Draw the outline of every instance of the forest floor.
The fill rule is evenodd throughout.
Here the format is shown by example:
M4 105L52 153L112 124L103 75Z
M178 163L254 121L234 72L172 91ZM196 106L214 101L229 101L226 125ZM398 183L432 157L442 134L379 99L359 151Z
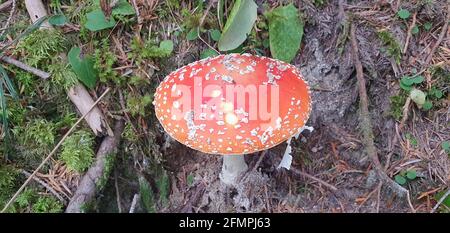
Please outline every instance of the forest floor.
M255 1L258 5L258 17L256 25L240 52L271 56L269 48L263 44L268 36L264 11L275 7L292 3L298 8L305 25L300 51L291 63L299 69L312 88L313 111L307 124L315 129L311 132L305 130L297 140L292 141L294 159L291 170L276 169L286 148L285 143L263 152L245 155L249 168L236 187L225 187L219 179L222 156L204 154L182 145L165 134L155 115L151 102L155 89L165 76L179 67L200 59L210 47L218 46L209 31L223 27L217 16L217 5L208 6L209 1L173 1L143 0L129 1L138 15L117 15L117 25L107 30L92 32L86 29L86 13L93 9L93 1L43 1L49 14L64 13L70 22L55 29L62 38L52 35L39 38L35 33L24 36L19 43L6 47L32 23L22 1L17 2L13 16L5 26L13 5L2 7L0 2L0 26L9 28L0 37L0 51L5 48L5 54L52 74L51 78L45 80L0 60L17 89L18 100L6 93L8 128L3 123L0 156L0 207L4 206L34 170L81 115L66 96L67 73L56 79L55 74L66 67L53 64L68 62L57 58L57 54L68 52L73 45L81 46L84 54L91 54L99 74L99 81L89 92L96 100L108 87L112 90L98 104L111 127L117 119L125 120L125 128L114 161L88 210L94 212L129 212L130 208L137 212L411 212L450 212L450 197L436 205L450 188L450 97L449 93L450 75L450 2L431 0L402 1L398 0L362 1L301 0L297 1L279 0ZM71 136L36 175L42 184L33 179L7 211L14 212L61 212L74 196L82 178L105 136L93 134L87 124L82 122L74 135L88 138L85 144ZM366 152L367 145L364 139L356 71L352 50L351 27L354 27L366 84L375 147L383 171L395 182L409 191L407 196L398 195L386 181L376 176L376 166ZM427 94L426 104L419 105L410 99L407 89L413 87ZM164 40L171 40L174 46L168 55L157 45ZM418 81L410 85L403 85L407 76ZM201 38L188 32L199 26ZM226 1L225 13L233 1ZM88 155L87 162L78 157ZM8 141L5 131L11 131ZM70 164L78 169L70 169Z

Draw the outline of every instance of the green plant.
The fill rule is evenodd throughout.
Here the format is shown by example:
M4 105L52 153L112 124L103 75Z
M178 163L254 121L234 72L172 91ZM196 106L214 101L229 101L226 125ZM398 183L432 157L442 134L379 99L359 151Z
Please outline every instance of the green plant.
M414 147L418 145L417 139L413 137L414 136L409 133L406 133L406 138L413 147L414 145Z
M267 17L269 24L269 30L270 50L273 57L280 60L290 63L295 57L297 53L300 48L300 44L303 36L303 31L304 23L300 19L297 8L292 4L282 7L278 7L267 13L264 15Z
M32 212L35 213L58 213L62 212L63 208L63 205L57 200L53 197L46 196L42 196L37 199L37 201L33 204L32 208Z
M0 208L1 210L14 192L16 187L16 182L18 178L19 172L13 167L9 165L2 165L0 162Z
M129 94L127 97L127 109L133 117L138 115L143 116L147 115L146 114L146 108L151 104L152 100L152 99L151 95L147 94L143 96L142 96L135 94Z
M56 61L54 62L48 66L48 70L51 74L52 76L50 80L50 81L52 85L47 85L48 90L46 91L54 90L54 93L58 93L62 91L66 91L77 84L78 84L78 79L76 74L70 69L69 64L61 62L62 61Z
M60 158L66 163L68 168L73 171L82 172L89 168L93 160L94 153L93 148L93 138L90 132L83 130L81 130L74 133L65 139L62 145L62 150Z
M407 93L404 91L399 91L401 92L397 95L393 96L390 97L390 109L389 113L394 119L399 120L402 118L403 112L403 107L406 101L407 97Z
M25 61L28 65L40 68L49 66L53 60L52 58L58 54L66 49L65 45L66 41L62 33L58 30L52 30L42 29L34 32L25 37L22 41L19 42L16 48L13 52L14 54L24 58Z
M98 46L98 43L95 50L93 56L94 64L94 68L98 71L98 75L100 82L106 83L110 80L116 84L120 84L124 80L119 77L118 72L113 69L114 64L116 63L117 59L116 55L111 51L109 43L107 40L103 40Z
M410 17L411 13L406 9L400 9L397 13L398 17L402 19L408 19Z
M385 46L387 46L387 54L393 58L396 62L398 64L400 63L401 55L401 49L400 45L393 35L388 31L386 30L379 30L377 34L379 39L380 39Z
M153 192L149 183L144 177L140 176L139 179L139 184L141 200L142 203L147 212L152 213L156 212L155 202L155 198Z
M325 6L328 2L328 0L312 0L312 4L313 2L314 6L319 7Z
M413 169L410 170L403 170L398 174L394 177L395 180L398 184L403 185L407 183L409 179L409 181L411 181L417 178L417 172Z
M22 212L43 213L57 213L62 212L63 206L58 200L51 196L45 196L38 194L37 190L32 188L27 188L22 191L15 201L15 205L13 209L16 210L12 212Z
M450 155L450 142L448 141L443 141L441 145L442 149L448 154Z
M105 157L105 165L103 173L99 180L97 181L96 185L98 188L98 190L102 190L106 185L109 177L114 167L116 156L115 154L107 154Z
M218 42L218 46L219 50L224 51L229 51L235 49L243 43L247 38L247 34L249 34L253 27L256 21L257 17L257 7L256 3L252 0L240 1L242 0L236 0L233 5L233 7L228 17L220 38Z
M446 213L450 212L449 211L450 205L450 195L443 200L443 201L440 208L441 212ZM437 202L438 201L444 196L447 191L445 190L444 190L437 193L436 194L433 199Z
M55 123L48 121L45 119L39 118L41 119L33 119L23 126L16 126L12 131L17 141L16 148L20 151L19 155L24 158L26 163L33 165L39 161L44 156L49 152L53 146L55 141L55 137L56 129Z
M80 57L81 49L77 47L72 47L68 54L68 59L73 71L77 74L78 79L88 87L92 89L93 88L95 87L98 77L98 72L95 68L94 65L94 61L91 56L85 56L82 58Z
M131 123L127 123L125 126L124 130L122 134L125 139L130 142L135 143L139 140L139 139L138 135L134 131L132 126Z

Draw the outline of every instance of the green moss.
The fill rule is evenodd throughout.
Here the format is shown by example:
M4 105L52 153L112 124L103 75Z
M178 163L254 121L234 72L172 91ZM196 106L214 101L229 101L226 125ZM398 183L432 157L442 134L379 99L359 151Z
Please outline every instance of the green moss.
M152 99L151 95L147 94L143 96L142 96L135 94L131 94L127 96L127 109L132 116L145 116L146 114L146 108L148 111L147 107L151 104L152 100Z
M407 97L407 93L403 91L397 95L393 96L390 97L390 110L389 114L397 120L399 120L402 118L403 112L403 107L406 101Z
M37 201L33 204L32 208L32 212L35 213L58 213L62 212L63 208L63 206L58 200L53 197L49 196L42 196L37 199Z
M55 124L44 119L33 119L25 125L16 127L12 129L13 134L17 141L16 148L20 154L17 156L24 160L25 163L31 166L33 166L40 162L45 155L48 154L53 147L55 142L55 138L56 128Z
M132 127L133 126L129 123L127 123L122 134L123 138L132 143L136 143L139 139L138 135L136 133Z
M47 85L48 90L47 88L46 92L50 92L50 90L66 91L77 84L78 84L78 79L76 75L71 69L71 68L68 63L66 63L57 60L48 66L48 72L52 73L51 74L51 76L50 83L53 85Z
M13 206L11 206L10 212L25 213L23 212L40 213L58 213L62 212L63 208L62 203L52 196L40 195L37 189L27 187L22 191L16 199Z
M121 84L124 80L119 77L118 72L113 69L113 67L117 60L116 56L111 50L109 42L106 39L101 42L96 44L97 49L95 49L94 54L94 68L98 70L99 78L101 82L106 83L110 81L116 84Z
M66 138L62 145L62 150L61 154L60 159L65 162L67 166L70 170L79 172L83 172L92 165L94 155L93 146L94 143L93 138L90 132L83 130L79 130Z
M52 58L56 56L59 53L65 51L65 40L63 35L60 31L56 30L49 30L45 29L43 30L38 30L30 34L21 41L18 44L15 50L14 49L14 54L24 58L26 63L31 66L42 68L42 67L52 63Z
M19 172L13 167L8 165L1 165L0 163L0 209L4 209L3 208L6 203L16 190L16 182L19 176Z
M131 45L132 52L130 55L131 58L135 58L137 63L140 63L143 59L160 58L164 58L170 56L173 50L173 45L172 41L162 41L158 46L154 40L147 40L146 42L142 44L137 38L133 38Z
M102 190L105 186L108 180L112 170L114 167L115 160L116 156L115 154L109 154L105 156L105 160L104 169L103 173L99 180L97 181L96 185L98 189L98 190Z
M400 63L401 55L401 49L400 45L393 35L388 31L386 30L379 30L377 34L379 39L382 41L383 45L387 46L387 51L386 49L387 54L395 60L398 65Z

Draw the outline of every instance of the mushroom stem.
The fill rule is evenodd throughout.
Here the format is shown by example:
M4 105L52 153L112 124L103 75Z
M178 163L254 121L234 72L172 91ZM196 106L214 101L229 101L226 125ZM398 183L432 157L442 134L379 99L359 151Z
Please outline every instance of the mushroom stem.
M244 157L245 156L237 154L239 155L225 155L223 156L223 160L222 171L220 175L220 180L227 185L234 185L236 182L239 175L244 172L248 169L248 165L245 162Z

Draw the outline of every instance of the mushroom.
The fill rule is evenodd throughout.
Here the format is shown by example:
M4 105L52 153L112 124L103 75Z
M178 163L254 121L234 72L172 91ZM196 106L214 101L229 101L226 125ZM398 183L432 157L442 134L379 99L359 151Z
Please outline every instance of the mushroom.
M287 63L267 57L244 54L228 54L200 60L182 67L166 76L156 90L153 103L155 107L156 116L164 129L172 138L191 148L205 153L223 155L223 163L220 178L226 185L234 185L238 176L249 168L242 155L269 149L289 139L300 132L308 118L311 110L311 101L309 87L295 67Z

